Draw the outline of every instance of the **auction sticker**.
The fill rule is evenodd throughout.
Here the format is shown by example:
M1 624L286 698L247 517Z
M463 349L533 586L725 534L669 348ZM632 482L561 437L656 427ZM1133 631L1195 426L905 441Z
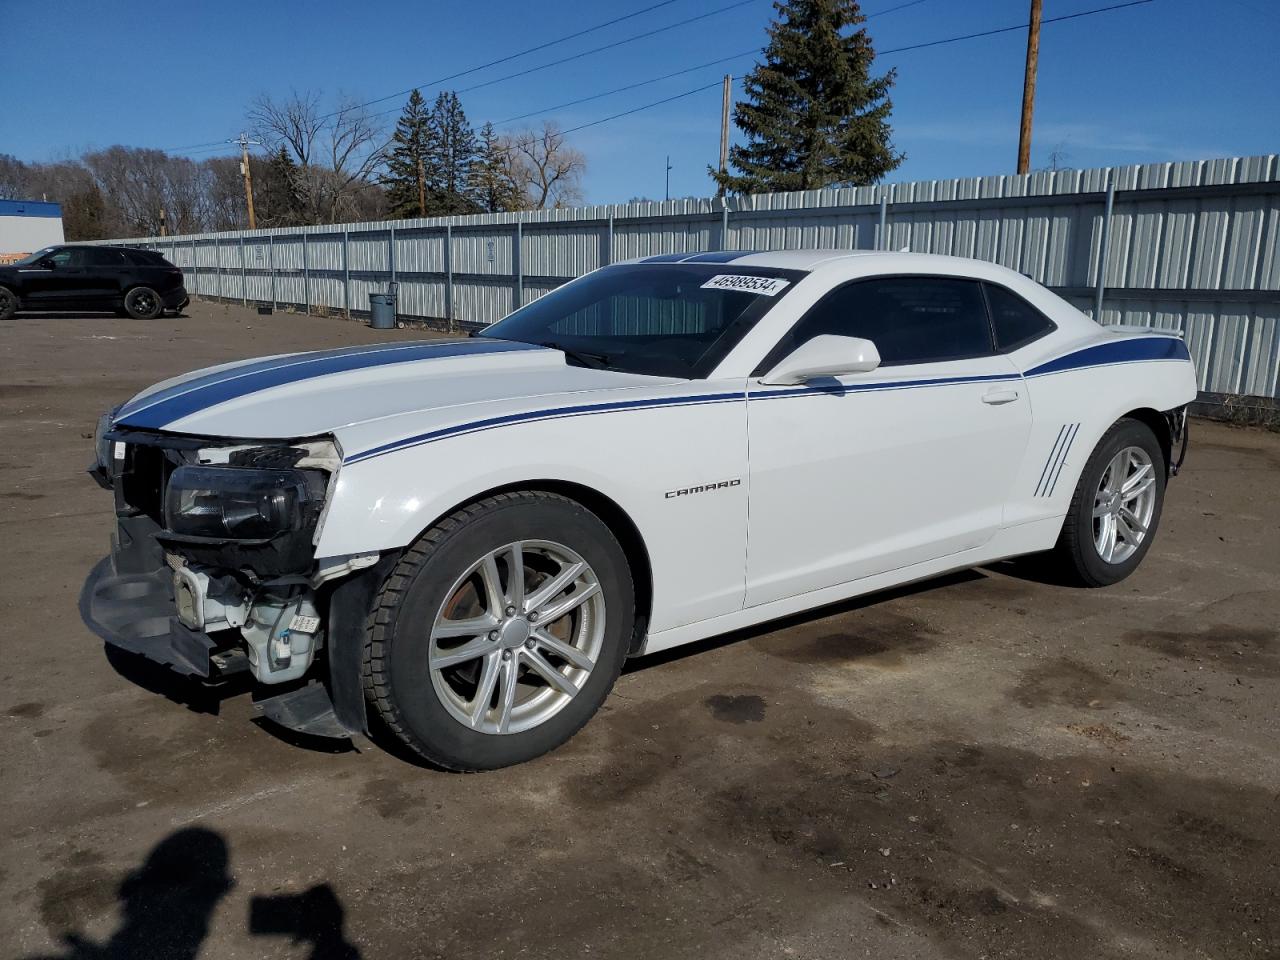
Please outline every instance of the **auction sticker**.
M772 297L776 295L788 286L790 281L778 278L742 275L716 275L703 284L702 288L730 290L753 293Z

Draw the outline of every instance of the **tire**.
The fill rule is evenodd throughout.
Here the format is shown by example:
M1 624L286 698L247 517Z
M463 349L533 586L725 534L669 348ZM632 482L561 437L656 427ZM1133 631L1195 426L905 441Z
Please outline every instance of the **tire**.
M546 492L524 491L490 496L447 516L411 546L389 575L371 607L363 671L366 696L387 729L422 759L459 772L494 769L530 760L567 742L599 708L617 679L625 659L634 624L634 586L625 553L606 525L580 503ZM509 547L521 544L519 588L509 573L517 566ZM489 590L483 570L487 566L502 600ZM575 577L557 590L555 580ZM560 616L555 611L571 604L574 608ZM552 683L548 669L561 679ZM466 620L464 628L447 626Z
M12 291L5 287L0 287L0 321L12 319L16 316L19 303L17 295Z
M1084 468L1072 498L1057 545L1050 558L1064 580L1093 588L1110 585L1127 578L1140 565L1157 533L1165 493L1167 465L1162 447L1150 427L1139 421L1127 418L1117 421L1099 441ZM1121 466L1125 474L1120 487L1132 486L1128 492L1113 489ZM1095 510L1103 511L1111 516L1095 517ZM1105 524L1120 532L1112 537Z
M139 286L131 289L125 294L123 306L128 315L134 319L149 320L158 318L163 313L163 304L159 295L150 288Z

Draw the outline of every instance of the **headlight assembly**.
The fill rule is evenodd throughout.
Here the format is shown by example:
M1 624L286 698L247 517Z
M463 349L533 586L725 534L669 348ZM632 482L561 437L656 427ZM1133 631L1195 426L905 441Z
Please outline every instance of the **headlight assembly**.
M254 571L262 577L299 572L310 564L313 552L312 540L324 502L327 478L321 471L282 468L188 465L178 466L169 477L164 498L164 530L156 535L161 544L196 563Z
M236 540L265 540L307 527L317 511L307 509L315 503L307 473L291 469L266 469L185 465L175 470L169 480L165 500L165 526L171 533L187 536Z
M94 434L95 463L90 469L90 473L106 488L111 489L114 473L113 443L106 438L121 406L116 406L102 415L97 422Z

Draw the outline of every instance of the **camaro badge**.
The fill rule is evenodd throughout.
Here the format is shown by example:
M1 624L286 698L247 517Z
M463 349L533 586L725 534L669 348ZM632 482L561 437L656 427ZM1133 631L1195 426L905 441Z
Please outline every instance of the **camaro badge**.
M669 491L664 494L665 499L669 499L735 487L741 484L741 478L733 479Z

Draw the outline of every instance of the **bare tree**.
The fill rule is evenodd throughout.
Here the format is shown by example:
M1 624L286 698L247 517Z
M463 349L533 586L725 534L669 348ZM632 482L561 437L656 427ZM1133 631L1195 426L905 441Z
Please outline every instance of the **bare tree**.
M27 164L12 155L6 154L0 154L0 199L39 199L25 195L30 189L31 172Z
M345 99L333 113L321 113L319 94L308 92L300 94L295 91L286 100L276 101L264 94L255 99L248 116L255 132L273 155L283 146L296 164L295 187L302 214L309 223L329 223L352 218L360 213L369 192L365 189L382 158L383 130L360 105Z
M298 164L304 166L310 164L318 137L325 124L319 108L320 98L319 93L293 91L287 99L278 101L263 93L254 99L247 116L256 136L268 144L272 150L283 143Z
M582 153L566 144L564 135L554 121L547 121L538 130L528 129L504 138L503 147L510 158L507 168L514 184L526 198L530 208L537 209L568 206L582 201L581 179L586 167L585 157Z

